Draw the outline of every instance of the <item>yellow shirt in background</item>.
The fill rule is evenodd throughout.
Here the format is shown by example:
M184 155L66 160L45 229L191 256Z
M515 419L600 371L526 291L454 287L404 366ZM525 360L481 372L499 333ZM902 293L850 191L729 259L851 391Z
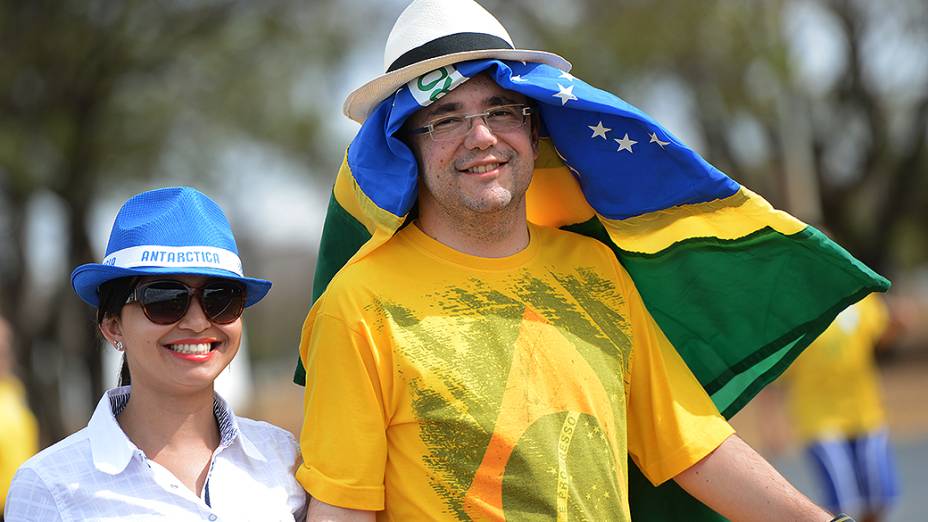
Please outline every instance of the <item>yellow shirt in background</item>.
M784 378L787 385L789 407L802 441L840 437L847 438L860 435L881 427L885 422L873 349L888 324L888 314L882 299L876 294L871 294L842 312L820 337L815 340L787 371Z
M307 370L304 426L300 441L305 461L296 476L318 500L344 507L380 511L378 520L551 519L560 514L576 520L628 520L627 459L629 453L652 483L661 483L700 460L733 432L648 313L631 280L607 247L589 238L555 229L531 226L529 247L511 257L492 259L473 257L446 247L410 224L372 254L342 269L313 308L304 326L300 355Z
M25 394L21 384L15 377L0 378L0 513L5 504L6 495L13 477L19 466L38 451L38 433L36 420L26 404Z

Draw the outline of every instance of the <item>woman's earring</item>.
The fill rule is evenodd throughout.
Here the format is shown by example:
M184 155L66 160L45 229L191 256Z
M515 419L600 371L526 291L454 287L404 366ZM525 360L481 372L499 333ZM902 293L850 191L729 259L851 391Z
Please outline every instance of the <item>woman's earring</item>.
M117 340L113 345L116 350L120 352L124 352L125 348L122 342Z

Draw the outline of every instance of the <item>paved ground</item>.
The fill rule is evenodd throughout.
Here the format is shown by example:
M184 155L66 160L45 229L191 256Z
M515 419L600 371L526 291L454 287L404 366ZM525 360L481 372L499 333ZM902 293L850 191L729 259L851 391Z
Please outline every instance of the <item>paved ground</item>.
M909 353L888 362L881 367L882 386L893 448L899 469L902 494L896 507L889 515L888 522L920 522L928 520L928 403L928 355L922 351ZM815 483L798 447L794 444L789 424L775 395L762 395L733 419L733 423L741 436L768 458L794 485L814 499L819 497Z
M894 441L894 449L897 460L902 488L898 504L889 514L886 522L919 522L928 520L928 472L928 437L921 440L912 440ZM809 468L799 452L792 452L771 460L775 467L800 490L810 495L813 499L817 498L817 490Z

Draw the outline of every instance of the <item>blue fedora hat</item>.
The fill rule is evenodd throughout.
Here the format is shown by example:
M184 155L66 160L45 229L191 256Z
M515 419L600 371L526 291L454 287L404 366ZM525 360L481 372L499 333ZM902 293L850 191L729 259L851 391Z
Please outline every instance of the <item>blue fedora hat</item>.
M79 266L72 272L71 280L74 290L82 300L95 307L99 306L98 286L110 280L125 277L163 275L198 275L231 279L241 281L247 288L247 307L263 299L271 287L271 281L245 277L230 224L220 207L206 195L191 187L171 187L144 192L130 198L122 207L116 217L102 263L92 263Z

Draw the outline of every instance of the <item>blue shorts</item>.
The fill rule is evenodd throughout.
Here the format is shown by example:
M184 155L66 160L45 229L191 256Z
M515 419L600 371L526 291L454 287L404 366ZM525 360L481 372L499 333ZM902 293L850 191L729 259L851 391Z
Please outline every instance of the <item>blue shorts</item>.
M807 450L811 458L823 492L825 507L834 512L843 512L857 514L881 512L890 506L899 493L898 481L894 461L890 453L887 430L880 430L852 439L840 439L820 440L810 444Z

